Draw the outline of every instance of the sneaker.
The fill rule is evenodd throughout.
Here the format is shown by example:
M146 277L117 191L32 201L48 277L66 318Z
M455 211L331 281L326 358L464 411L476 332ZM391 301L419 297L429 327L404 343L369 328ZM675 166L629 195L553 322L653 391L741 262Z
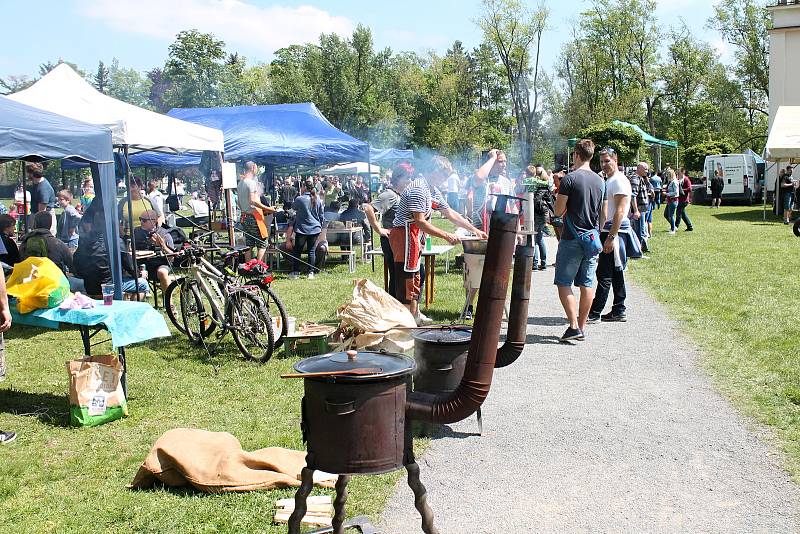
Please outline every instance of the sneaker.
M538 270L542 271L546 270L547 266L545 263L543 263L539 265Z
M600 316L601 321L606 322L625 322L627 319L625 313L619 314L615 314L611 311L610 313Z
M467 308L466 312L464 314L464 320L473 320L473 306L471 305L470 304Z
M416 315L415 319L417 326L427 326L433 324L434 322L432 319L426 316L421 312L418 312L417 317Z
M6 444L11 442L15 440L16 438L16 433L12 432L0 431L0 444Z
M313 280L315 278L315 274L313 272L309 272L308 274L308 278L309 280Z
M299 278L299 273L297 272L291 272L290 274L289 272L288 279L291 280L295 280Z
M689 232L693 231L693 227L687 227L685 231Z
M585 339L583 333L580 329L576 328L568 327L560 339L562 343L570 341L581 341Z
M589 315L586 322L588 324L596 324L600 322L600 316L595 316Z
M785 220L784 219L783 224L788 225L789 223L789 221L788 220Z
M675 230L670 230L669 232L668 230L668 235L673 236L677 235Z

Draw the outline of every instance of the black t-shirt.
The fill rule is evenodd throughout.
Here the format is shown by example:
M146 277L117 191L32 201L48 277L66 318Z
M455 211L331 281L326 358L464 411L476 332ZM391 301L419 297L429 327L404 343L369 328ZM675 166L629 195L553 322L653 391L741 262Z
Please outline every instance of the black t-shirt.
M31 199L30 203L31 207L31 213L36 213L38 210L38 204L42 203L47 205L48 208L54 208L56 204L56 196L53 188L47 179L42 179L42 181L37 184L33 184L30 189Z
M561 180L558 192L559 195L568 196L566 216L579 232L594 229L598 229L600 212L605 188L605 184L600 176L589 170L579 169L568 174ZM562 239L571 240L575 238L569 230L562 232Z

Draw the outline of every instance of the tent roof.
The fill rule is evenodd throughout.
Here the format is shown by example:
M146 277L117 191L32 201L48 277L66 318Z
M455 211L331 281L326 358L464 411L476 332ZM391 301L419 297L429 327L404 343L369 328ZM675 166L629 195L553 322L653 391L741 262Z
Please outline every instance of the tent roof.
M16 102L5 97L0 97L0 159L52 159L75 158L90 162L108 163L113 161L113 151L111 143L111 132L107 128L78 121Z
M222 130L225 135L225 161L253 161L261 164L286 165L305 163L315 165L357 161L365 161L369 156L369 145L337 129L326 119L313 103L290 104L212 108L176 108L168 112L169 116ZM183 165L177 165L176 158L166 158L159 155L135 157L130 164L142 166L185 166L194 164L188 158Z
M800 159L800 106L780 106L778 109L769 132L766 148L767 160L774 161Z
M190 151L223 151L223 136L221 131L188 123L117 100L98 91L67 65L62 63L52 70L29 88L9 96L12 100L78 120L108 127L112 132L112 141L115 146L127 145L131 153L149 150L180 153Z
M622 121L616 120L612 123L632 128L638 132L643 138L646 143L650 145L657 145L665 147L674 148L678 147L677 141L668 141L659 139L649 134L636 125Z
M368 174L368 164L365 162L355 162L353 163L349 163L337 165L321 170L320 173L324 175L337 175L360 174ZM372 164L369 167L370 174L380 174L380 166Z
M373 162L381 162L401 160L409 160L414 158L414 154L413 150L396 149L396 148L379 149L370 147L370 160Z
M751 149L747 148L744 152L745 154L753 156L757 164L765 164L765 161L762 156L758 154Z

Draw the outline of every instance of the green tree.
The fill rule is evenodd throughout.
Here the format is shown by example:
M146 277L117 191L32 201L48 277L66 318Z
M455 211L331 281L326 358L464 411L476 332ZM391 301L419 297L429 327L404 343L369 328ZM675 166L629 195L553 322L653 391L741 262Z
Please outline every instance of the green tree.
M590 125L578 133L578 137L591 139L598 148L607 147L613 148L619 155L620 162L630 163L634 162L639 154L640 149L644 146L644 141L642 137L635 129L609 122Z
M96 73L92 77L92 82L96 89L100 92L105 94L110 84L109 73L109 69L105 65L103 61L99 61L98 66Z
M539 128L541 119L540 98L538 83L540 72L540 46L543 34L547 26L549 11L545 6L540 4L536 9L532 9L519 0L482 0L483 11L478 23L483 31L486 40L493 45L503 66L511 100L511 111L516 123L515 136L522 163L527 164L530 160L534 138Z
M109 96L137 106L146 108L150 107L150 91L152 83L146 76L142 76L139 72L133 69L120 68L118 59L114 58L108 70L108 84L106 92Z
M164 77L171 83L164 96L165 104L169 107L211 107L217 105L219 85L225 72L223 61L225 57L225 43L217 39L210 33L202 33L194 29L181 31L177 34L176 39L169 47L168 59L164 69Z
M734 152L732 144L726 140L715 140L713 141L706 141L690 146L683 151L682 158L684 167L691 172L701 172L703 168L706 156L718 154L726 154Z

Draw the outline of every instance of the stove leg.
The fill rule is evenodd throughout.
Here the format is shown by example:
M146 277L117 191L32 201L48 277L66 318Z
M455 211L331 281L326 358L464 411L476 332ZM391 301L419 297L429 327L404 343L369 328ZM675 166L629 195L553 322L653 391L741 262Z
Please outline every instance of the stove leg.
M304 467L301 473L301 484L296 493L295 498L295 508L288 521L288 534L301 534L301 522L307 511L307 499L313 488L313 474L314 470L308 467Z
M333 503L334 507L334 514L332 524L334 534L344 534L345 529L344 525L345 519L345 506L348 496L347 487L350 477L346 475L339 475L335 484L336 496Z
M420 470L418 465L414 460L405 466L408 473L408 484L415 496L415 506L421 515L422 521L422 529L425 534L440 534L433 524L433 514L427 502L427 491L420 479Z
M478 434L481 435L483 431L482 416L481 408L479 406L476 413L477 417L478 429Z

